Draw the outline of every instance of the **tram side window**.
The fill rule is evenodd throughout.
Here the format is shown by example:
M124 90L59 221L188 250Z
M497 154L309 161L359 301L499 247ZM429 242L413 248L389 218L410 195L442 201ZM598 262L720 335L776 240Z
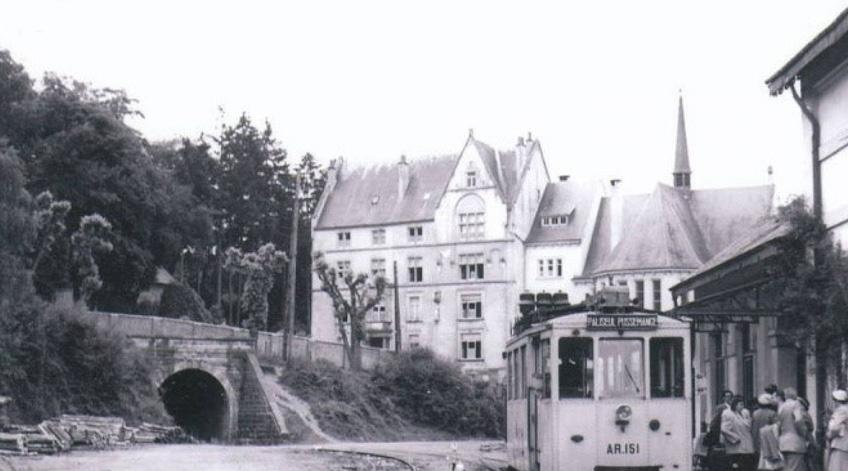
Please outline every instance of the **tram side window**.
M564 337L559 339L559 398L593 398L593 347L591 338Z
M651 363L650 367L651 387L651 397L656 398L684 397L684 373L683 338L652 338L650 342L650 353Z

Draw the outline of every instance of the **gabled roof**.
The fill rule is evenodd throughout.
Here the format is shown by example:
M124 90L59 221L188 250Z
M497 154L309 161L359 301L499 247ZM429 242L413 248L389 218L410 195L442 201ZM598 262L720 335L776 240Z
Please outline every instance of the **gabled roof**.
M704 239L684 197L685 192L659 184L631 223L623 227L623 236L618 244L597 269L598 273L629 270L654 269L693 269L699 267L709 256Z
M781 222L777 218L769 216L761 219L752 224L742 235L716 254L696 271L679 284L686 284L701 275L723 264L755 250L789 233L791 225Z
M586 225L590 219L593 203L601 191L600 185L595 182L582 182L574 180L569 180L565 182L552 182L547 184L531 229L526 242L532 244L568 241L580 241L583 237ZM542 226L541 221L543 217L561 215L570 214L569 223L560 225Z
M772 95L778 95L786 88L791 85L796 77L801 74L804 69L824 52L843 38L848 32L848 9L844 9L836 19L807 44L773 75L765 81Z
M439 202L443 194L458 159L457 154L448 156L424 158L409 161L409 183L406 191L402 197L398 198L398 164L382 164L351 169L342 168L335 187L329 194L325 205L315 227L321 229L401 223L415 221L432 220Z
M676 189L660 183L650 195L622 196L622 235L617 245L612 248L612 206L610 196L602 200L583 275L590 276L619 271L669 269L697 269L744 234L758 221L770 214L774 189L772 185L752 187L705 190Z

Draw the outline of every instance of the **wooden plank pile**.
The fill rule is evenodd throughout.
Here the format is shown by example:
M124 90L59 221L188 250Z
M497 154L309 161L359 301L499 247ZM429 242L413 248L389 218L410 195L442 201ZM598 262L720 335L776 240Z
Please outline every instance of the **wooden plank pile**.
M100 449L132 445L138 443L182 443L192 440L180 427L167 426L145 423L138 427L128 427L122 418L114 417L101 417L82 415L65 415L41 422L38 426L16 425L8 425L0 428L0 455L5 454L23 455L28 454L51 454L77 448Z

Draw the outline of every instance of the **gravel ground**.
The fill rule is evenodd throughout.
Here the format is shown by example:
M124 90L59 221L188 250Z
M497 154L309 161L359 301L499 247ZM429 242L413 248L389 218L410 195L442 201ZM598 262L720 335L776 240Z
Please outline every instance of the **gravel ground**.
M341 471L392 471L409 469L398 461L351 453L338 453L334 451L374 453L403 459L423 471L444 471L448 469L448 456L456 457L463 461L469 471L476 469L480 457L499 459L503 456L503 451L483 452L479 448L483 441L456 442L456 452L452 448L450 442L347 443L327 444L315 447L299 445L266 447L210 445L151 445L105 451L79 451L53 456L19 457L0 457L0 471L70 471L74 470L99 471L271 471L291 471L314 470Z

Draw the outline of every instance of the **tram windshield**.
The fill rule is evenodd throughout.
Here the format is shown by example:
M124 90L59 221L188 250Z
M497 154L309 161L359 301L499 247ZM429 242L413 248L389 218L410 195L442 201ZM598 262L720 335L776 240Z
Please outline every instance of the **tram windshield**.
M593 368L593 347L591 338L569 337L559 338L559 398L592 398Z
M598 359L596 367L600 381L598 381L598 395L602 398L631 398L644 397L643 370L643 341L639 339L600 339L598 343Z

